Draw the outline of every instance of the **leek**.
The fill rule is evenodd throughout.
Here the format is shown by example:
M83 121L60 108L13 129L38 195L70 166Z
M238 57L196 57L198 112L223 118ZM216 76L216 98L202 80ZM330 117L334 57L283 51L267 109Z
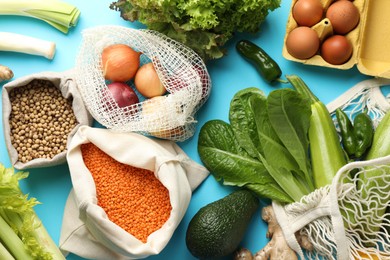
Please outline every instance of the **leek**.
M42 56L48 59L53 59L55 54L56 44L53 42L44 40L37 38L24 35L20 34L5 32L0 32L0 51L8 51L24 53L34 55Z
M6 249L13 258L27 260L30 259L65 259L61 252L52 239L36 214L33 207L39 203L36 199L30 198L22 192L19 186L19 181L28 177L28 172L16 172L11 168L6 168L0 164L0 243L2 244L0 251ZM5 257L3 253L0 256Z
M0 15L15 15L26 16L36 18L44 21L64 33L68 33L69 28L76 25L80 16L80 12L78 8L68 3L57 0L0 0Z

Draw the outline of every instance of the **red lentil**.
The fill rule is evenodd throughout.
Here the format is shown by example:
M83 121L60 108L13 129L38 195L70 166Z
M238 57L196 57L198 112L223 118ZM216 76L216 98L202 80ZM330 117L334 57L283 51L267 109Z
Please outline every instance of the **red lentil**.
M147 241L147 237L156 230L160 229L170 216L171 208L169 193L165 186L157 179L152 171L146 170L121 163L106 154L95 145L90 142L81 146L84 163L91 173L95 182L97 195L98 205L104 209L109 219L144 243Z

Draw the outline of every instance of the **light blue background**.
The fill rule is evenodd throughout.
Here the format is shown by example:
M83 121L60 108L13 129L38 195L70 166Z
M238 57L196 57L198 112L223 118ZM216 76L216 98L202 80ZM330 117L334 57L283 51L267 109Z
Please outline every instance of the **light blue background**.
M261 30L257 35L238 34L227 45L228 55L224 58L206 63L213 83L210 99L198 113L198 127L194 137L187 141L179 144L193 160L200 162L197 150L198 133L201 126L207 121L213 119L227 120L229 105L230 100L237 91L244 88L255 86L267 93L282 86L277 84L272 86L263 81L253 66L239 56L235 49L236 42L241 39L250 39L260 46L277 61L285 74L296 74L301 76L314 92L324 103L328 103L346 90L367 77L359 73L356 67L346 71L305 65L289 61L282 57L282 50L286 24L291 4L291 0L283 0L281 7L269 14L265 22L261 25ZM0 31L15 32L56 42L57 46L55 58L51 61L37 56L7 52L0 52L0 64L6 65L13 69L16 78L38 72L45 71L64 71L73 68L81 39L81 34L84 29L99 25L110 24L138 28L141 24L133 24L122 19L117 11L109 9L110 0L101 0L97 1L87 0L82 1L66 0L81 9L81 16L78 24L66 35L60 32L43 22L32 18L12 16L0 16ZM36 211L54 240L58 243L61 227L63 212L66 199L71 188L71 183L68 168L66 164L60 166L43 169L30 170L30 177L22 183L23 190L39 200L43 204L36 207ZM160 255L151 257L149 259L193 259L185 244L185 234L188 224L192 217L201 207L230 193L233 189L220 185L211 175L194 193L190 206L185 216L170 242ZM266 234L266 224L261 220L260 209L253 218L242 244L254 253L261 249L267 243ZM0 162L10 167L10 161L4 144L3 129L0 129ZM69 254L68 259L76 260L81 258Z

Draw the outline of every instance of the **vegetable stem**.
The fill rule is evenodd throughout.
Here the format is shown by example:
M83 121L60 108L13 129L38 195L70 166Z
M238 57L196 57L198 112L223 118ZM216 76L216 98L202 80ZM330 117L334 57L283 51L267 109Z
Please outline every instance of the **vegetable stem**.
M80 15L80 11L74 6L68 3L57 0L49 0L51 1L43 0L0 0L0 15L15 15L32 17L38 19L42 20L64 33L68 33L69 28L76 25L78 21Z
M42 56L48 59L53 59L55 53L56 43L48 41L20 34L5 32L0 32L0 51L7 51L24 53L34 55ZM2 1L0 0L0 5Z
M0 239L5 245L13 256L17 259L21 259L26 260L33 259L28 253L24 246L23 242L22 241L17 235L14 231L7 223L0 214Z
M340 168L347 163L335 126L329 112L326 107L311 91L301 78L295 75L285 76L288 80L297 91L305 97L310 99L312 114L310 120L310 125L308 133L310 145L310 155L312 163L313 180L316 188L319 188L331 184L334 177Z
M1 242L0 240L0 255L2 260L15 260L15 259L9 252Z
M295 75L287 75L286 77L287 79L300 94L307 98L309 98L311 103L319 102L319 100L313 93L306 84L299 76Z
M14 172L14 168L6 168L0 163L0 241L15 259L29 260L30 259L65 259L61 252L49 235L36 214L33 207L39 203L35 198L30 198L22 192L19 186L19 181L28 177L28 172Z

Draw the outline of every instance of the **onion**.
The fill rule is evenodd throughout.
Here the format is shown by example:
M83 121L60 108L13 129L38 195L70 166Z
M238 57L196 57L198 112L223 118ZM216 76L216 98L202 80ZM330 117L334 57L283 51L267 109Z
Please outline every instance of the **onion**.
M145 117L152 118L153 122L155 122L155 129L149 132L150 135L156 137L163 139L170 139L179 137L184 135L185 131L185 126L179 126L169 129L164 129L160 121L163 115L169 114L173 108L166 105L166 100L167 96L158 96L147 100L142 103L142 115Z
M127 45L123 44L115 44L109 46L103 49L102 56L103 75L105 79L115 82L124 82L134 78L140 64L140 52L137 52Z
M120 82L114 82L107 85L107 86L118 106L122 108L123 107L129 106L135 104L139 102L139 98L135 92L131 87L124 83Z
M134 79L134 83L136 88L140 94L147 98L153 98L151 97L161 96L166 93L166 89L160 80L160 79L152 63L151 62L145 64L140 67L136 74Z

